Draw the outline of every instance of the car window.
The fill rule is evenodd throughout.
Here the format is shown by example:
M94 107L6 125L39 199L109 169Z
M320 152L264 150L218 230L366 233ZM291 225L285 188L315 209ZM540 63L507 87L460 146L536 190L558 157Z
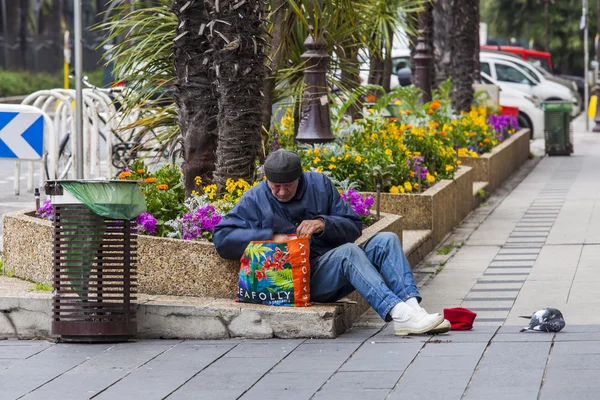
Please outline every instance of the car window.
M508 65L502 64L495 64L497 80L503 82L517 83L524 84L533 84L533 81L518 69Z
M491 76L490 66L489 63L481 62L480 65L480 71L486 73L486 74Z
M546 71L546 72L550 72L550 67L547 59L535 57L528 57L527 61L533 65Z

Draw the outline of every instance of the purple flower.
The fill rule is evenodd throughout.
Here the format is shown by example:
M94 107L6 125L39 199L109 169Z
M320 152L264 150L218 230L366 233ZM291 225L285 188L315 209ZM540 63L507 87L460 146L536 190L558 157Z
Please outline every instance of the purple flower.
M488 122L494 129L498 135L498 140L503 140L505 134L507 134L509 129L518 130L519 126L516 117L507 115L495 115L493 114L488 117Z
M53 212L54 210L50 200L45 200L42 205L37 211L36 209L35 215L43 219L46 219L52 221L53 219Z
M362 216L366 216L370 215L370 208L374 203L374 197L370 196L363 197L360 193L353 190L349 190L345 192L342 192L341 196L352 208L357 214Z
M193 240L199 237L210 238L217 224L221 221L222 217L221 215L217 214L214 206L209 204L203 207L199 207L192 213L186 213L180 220L182 224L182 235L184 240Z
M147 213L143 213L138 216L136 220L137 224L137 230L138 234L146 233L150 235L156 235L156 227L157 221L155 217L151 214Z

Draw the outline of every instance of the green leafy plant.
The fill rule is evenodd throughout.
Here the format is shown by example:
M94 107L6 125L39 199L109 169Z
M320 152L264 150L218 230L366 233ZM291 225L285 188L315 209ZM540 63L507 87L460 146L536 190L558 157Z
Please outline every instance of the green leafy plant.
M446 245L436 250L436 254L441 255L446 255L450 253L454 247L453 243L448 245Z
M45 283L34 283L34 284L30 289L30 291L38 291L51 292L53 291L53 287L52 286Z

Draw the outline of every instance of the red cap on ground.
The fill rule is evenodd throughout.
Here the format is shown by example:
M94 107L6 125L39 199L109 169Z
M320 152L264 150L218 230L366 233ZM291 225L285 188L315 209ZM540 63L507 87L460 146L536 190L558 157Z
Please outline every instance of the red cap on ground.
M444 308L444 318L448 320L451 324L451 330L471 330L473 326L473 323L477 315L477 314L468 309L460 307L454 308Z

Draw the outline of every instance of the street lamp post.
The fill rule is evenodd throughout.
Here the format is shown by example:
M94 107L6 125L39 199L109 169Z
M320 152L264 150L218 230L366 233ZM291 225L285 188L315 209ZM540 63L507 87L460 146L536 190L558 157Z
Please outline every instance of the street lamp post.
M430 102L432 98L431 83L431 64L432 60L431 51L428 38L429 32L428 26L429 18L429 14L426 10L419 13L419 27L417 40L417 44L415 48L415 55L413 58L415 65L415 75L414 82L415 86L421 90L422 94L422 101L425 103Z
M327 44L323 38L317 38L315 42L310 34L304 43L308 51L302 54L301 58L306 60L305 79L302 100L301 118L296 139L297 141L305 143L325 143L335 140L331 127L329 101L326 77L327 70L330 57L327 52Z

